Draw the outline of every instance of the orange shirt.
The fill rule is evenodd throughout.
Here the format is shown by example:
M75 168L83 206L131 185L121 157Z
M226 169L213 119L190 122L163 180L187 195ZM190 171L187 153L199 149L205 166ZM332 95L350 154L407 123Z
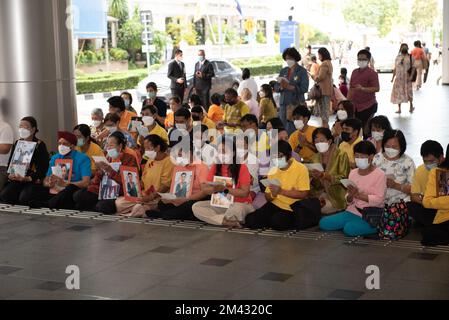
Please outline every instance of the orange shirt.
M172 112L170 113L168 113L166 117L165 122L164 124L166 129L174 127L174 113Z
M136 159L137 164L140 164L142 160L141 157L140 153L139 153L135 150L128 147L126 147L125 151L123 152L132 156Z
M414 60L424 60L425 58L425 53L423 49L422 48L418 48L416 47L411 51L411 55L416 59Z
M222 107L220 106L213 104L215 105L210 106L207 117L213 121L213 122L218 123L223 121L224 117L224 111Z
M123 131L128 131L128 127L131 121L132 116L133 117L137 117L137 115L136 113L125 110L122 115L119 124L119 129Z

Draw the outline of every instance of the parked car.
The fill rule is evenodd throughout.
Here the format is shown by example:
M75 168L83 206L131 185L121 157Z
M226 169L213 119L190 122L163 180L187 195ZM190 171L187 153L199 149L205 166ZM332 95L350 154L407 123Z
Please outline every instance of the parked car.
M214 59L208 59L213 65L215 73L215 77L212 81L211 95L215 93L223 94L225 90L232 87L237 88L242 80L242 70L226 60L212 58ZM137 97L139 101L145 100L147 94L146 85L150 82L155 82L158 87L158 97L166 101L167 101L171 98L170 81L167 76L168 68L170 61L164 64L158 71L154 72L144 79L139 82L137 89ZM186 68L187 86L184 99L185 103L192 93L193 87L193 81L194 69L196 61L184 61Z
M395 61L398 54L399 46L400 45L396 45L387 43L385 44L376 45L372 46L370 50L373 56L375 69L380 73L383 72L392 73L395 67Z

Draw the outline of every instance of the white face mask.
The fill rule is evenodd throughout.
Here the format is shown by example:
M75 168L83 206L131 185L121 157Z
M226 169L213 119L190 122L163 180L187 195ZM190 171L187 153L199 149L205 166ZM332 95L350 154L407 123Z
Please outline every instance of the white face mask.
M381 141L383 140L384 132L373 131L372 134L373 139L376 141Z
M357 167L362 170L366 170L370 166L368 158L356 158L355 161Z
M295 119L294 124L297 130L302 130L304 127L305 126L303 120L296 120Z
M328 143L319 143L315 144L315 145L319 153L326 153L329 149L330 147Z
M154 123L154 118L149 116L145 116L141 118L143 119L142 120L145 126L152 126Z
M156 156L157 156L157 152L155 151L147 151L149 150L145 151L145 156L150 160L155 160Z
M367 68L369 63L367 62L369 61L358 61L358 66L362 69L363 69Z
M294 60L286 60L286 62L289 68L292 68L296 63L296 61Z
M400 151L392 148L385 148L385 153L388 158L396 158L400 153Z
M70 153L71 152L71 148L64 145L59 145L58 148L58 152L62 155L64 156Z
M176 160L176 164L179 166L185 167L186 166L189 164L189 160L183 157L177 157Z
M344 121L348 119L348 115L347 111L343 110L338 110L337 112L337 116L338 120L343 121Z
M117 131L117 127L111 126L113 127L106 127L106 130L110 133L108 134L112 134Z
M272 160L272 165L280 169L285 169L288 165L288 163L285 157L281 158L276 158Z
M102 121L97 120L92 122L92 126L96 128L100 127L102 123Z
M30 137L31 135L31 131L25 128L19 128L19 135L20 139L26 139Z

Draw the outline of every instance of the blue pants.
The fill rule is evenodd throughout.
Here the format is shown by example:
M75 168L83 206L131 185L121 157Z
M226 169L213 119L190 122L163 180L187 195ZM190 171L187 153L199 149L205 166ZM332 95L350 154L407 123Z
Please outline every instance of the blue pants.
M364 221L361 217L354 214L350 212L345 211L345 212L322 218L319 224L321 230L330 231L343 230L344 234L351 237L364 236L374 234L377 232L377 229L370 226L368 222Z

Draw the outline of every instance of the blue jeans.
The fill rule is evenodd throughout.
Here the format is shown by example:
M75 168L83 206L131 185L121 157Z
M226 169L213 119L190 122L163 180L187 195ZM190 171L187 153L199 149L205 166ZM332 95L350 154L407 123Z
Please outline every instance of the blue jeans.
M321 230L330 231L343 230L344 234L351 237L365 236L377 233L377 229L370 226L368 222L364 221L361 217L347 211L323 218L322 218L319 224Z

